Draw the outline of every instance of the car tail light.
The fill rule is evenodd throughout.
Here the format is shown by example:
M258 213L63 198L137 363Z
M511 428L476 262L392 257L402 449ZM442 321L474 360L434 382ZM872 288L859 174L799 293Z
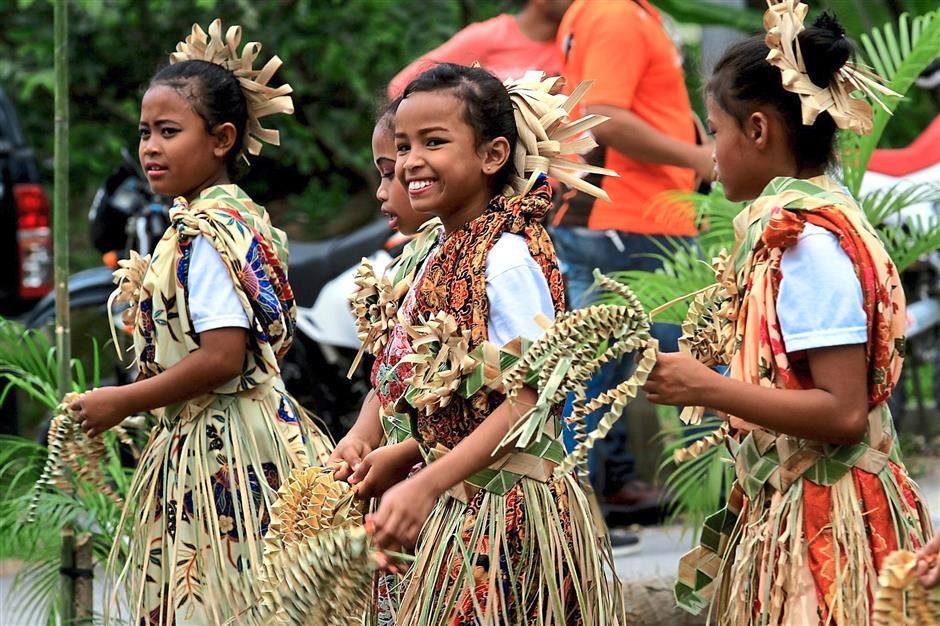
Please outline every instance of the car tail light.
M42 187L36 184L14 184L13 193L17 209L17 235L20 273L19 294L22 299L37 299L48 293L52 288L53 279L52 270L52 243L50 227L50 208L48 199Z

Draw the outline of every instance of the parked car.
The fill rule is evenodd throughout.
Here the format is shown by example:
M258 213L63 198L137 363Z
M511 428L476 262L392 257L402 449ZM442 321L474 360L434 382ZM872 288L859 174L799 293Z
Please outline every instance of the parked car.
M52 242L50 226L50 204L46 192L40 184L38 167L35 156L24 135L11 102L0 87L0 239L0 267L5 268L0 274L0 316L17 316L28 310L53 288Z
M11 101L0 87L0 268L0 315L11 317L20 315L29 310L52 289L53 275L52 241L50 227L50 202L40 182L36 158L25 137ZM15 396L11 393L0 407L0 433L18 433L18 423Z

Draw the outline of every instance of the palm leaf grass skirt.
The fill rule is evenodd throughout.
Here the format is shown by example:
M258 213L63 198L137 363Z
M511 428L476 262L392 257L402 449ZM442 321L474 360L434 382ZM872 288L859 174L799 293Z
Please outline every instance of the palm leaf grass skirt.
M401 583L401 604L394 623L412 626L570 625L604 626L625 624L621 585L614 572L609 542L605 531L599 529L584 490L572 473L544 482L525 477L503 495L480 490L468 504L446 495L438 501L418 539L415 562Z
M109 560L107 588L115 590L105 614L106 623L112 619L110 613L121 592L135 624L164 625L246 623L241 617L257 600L256 574L262 561L263 542L279 487L294 468L325 463L330 445L289 395L269 386L245 395L213 395L189 404L173 419L164 418L152 433L133 478Z

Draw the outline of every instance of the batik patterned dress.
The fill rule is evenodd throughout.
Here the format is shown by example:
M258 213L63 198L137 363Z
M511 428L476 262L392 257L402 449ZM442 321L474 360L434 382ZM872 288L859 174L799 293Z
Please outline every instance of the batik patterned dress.
M123 590L135 624L150 625L221 624L238 617L255 602L254 568L261 564L262 542L278 487L292 468L325 463L330 443L284 389L277 361L289 348L294 329L295 305L286 274L285 234L271 225L267 213L235 185L211 186L190 204L178 197L170 213L171 225L155 249L135 301L134 345L141 378L159 375L200 347L188 309L188 275L194 238L203 235L222 258L250 324L245 359L240 376L206 395L156 412L158 419L129 488L127 504L117 536L130 544L114 546L108 568L117 578L112 588Z
M714 303L712 314L731 323L734 339L724 360L733 379L777 389L809 389L814 387L805 353L787 353L775 307L781 283L781 261L784 251L796 244L804 226L810 223L834 234L856 270L867 320L868 428L861 444L836 445L782 435L733 418L729 447L735 459L736 479L725 508L707 519L700 546L682 558L676 590L680 605L695 612L709 606L717 624L732 626L765 624L863 626L870 623L877 574L885 557L895 549L916 549L930 534L929 519L917 490L901 462L893 422L886 402L900 374L906 321L904 297L898 273L875 232L856 203L831 178L821 177L805 180L778 178L734 220L739 244L723 274L724 296Z
M497 468L487 468L439 498L418 538L415 563L403 578L401 603L394 623L408 626L551 624L625 624L619 580L609 578L612 571L609 543L598 527L582 487L574 475L553 478L552 471L564 455L558 423L548 436ZM411 287L376 363L376 390L386 413L404 414L428 464L447 453L478 426L505 399L501 393L482 390L466 399L453 395L446 407L429 414L408 407L413 348L405 326L422 323L442 312L456 320L458 332L469 331L471 350L487 341L489 310L485 275L487 255L503 232L522 235L547 281L557 313L563 311L563 287L552 243L539 221L550 206L550 188L544 182L529 194L511 199L495 197L481 216L447 234L430 256Z

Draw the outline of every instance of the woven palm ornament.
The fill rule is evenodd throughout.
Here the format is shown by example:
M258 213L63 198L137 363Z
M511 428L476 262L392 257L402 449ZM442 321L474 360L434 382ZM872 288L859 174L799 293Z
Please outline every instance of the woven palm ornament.
M253 611L254 624L297 626L351 626L359 624L371 598L371 580L376 567L370 540L364 527L360 504L349 484L335 480L332 467L295 468L279 489L277 500L271 508L271 520L264 538L263 562L257 580L261 599Z
M69 408L81 395L77 393L67 393L59 405L49 427L48 440L48 456L40 477L35 485L27 512L27 522L33 522L44 489L55 489L67 494L73 493L79 484L85 483L94 491L102 493L120 507L124 504L102 468L107 461L107 452L102 435L90 439L80 425L81 417L79 412ZM134 445L128 433L119 425L111 429L124 444L134 449ZM69 478L65 470L70 470L74 478Z
M518 138L512 157L515 173L504 191L505 195L522 195L530 191L540 175L550 176L573 188L595 197L610 200L606 192L580 178L584 174L601 174L609 176L619 176L614 170L590 165L565 156L585 153L598 145L587 132L610 118L593 114L571 121L570 113L591 87L592 81L584 81L568 96L556 93L564 83L561 77L544 78L544 72L530 70L519 80L508 79L504 83L513 105Z
M504 376L505 391L510 399L514 398L523 385L531 385L539 390L538 403L507 434L499 447L510 444L523 449L543 436L552 423L551 409L566 399L569 392L574 392L573 410L568 420L574 427L576 447L556 468L555 476L563 475L576 468L586 475L588 453L599 440L605 437L622 414L625 406L634 399L655 365L658 343L650 334L650 317L630 288L595 271L595 281L601 288L617 294L625 303L616 305L600 304L567 312L560 316ZM639 355L633 376L588 401L586 397L586 384L601 366L635 350ZM586 416L606 407L606 411L593 431L587 433Z
M294 110L291 96L292 88L287 84L272 88L268 83L283 62L275 55L259 70L252 67L263 46L258 42L248 42L239 54L242 33L240 25L230 26L223 36L221 19L215 19L209 26L208 34L197 24L193 24L191 33L184 41L177 44L175 52L170 55L170 64L191 60L200 60L219 65L231 71L238 81L247 102L248 120L246 128L245 147L239 155L247 162L245 151L254 156L260 153L263 142L273 145L279 145L279 134L277 130L263 128L260 119L278 113L292 114Z
M820 113L827 111L838 127L862 135L870 134L872 127L872 106L863 98L854 97L853 93L860 92L887 111L880 97L901 95L884 86L876 74L848 62L840 68L828 87L822 88L815 84L808 75L801 51L798 36L804 29L804 22L809 6L798 0L768 0L768 10L764 13L763 22L766 32L765 41L770 50L766 60L781 71L783 88L800 96L804 125L812 125Z
M121 320L125 327L132 329L136 321L141 297L141 288L144 277L150 266L151 255L141 256L136 250L129 250L129 259L123 259L118 261L119 268L112 273L112 280L117 286L110 296L107 305L112 342L119 359L123 359L112 315L114 304L127 305L121 314Z
M886 557L878 578L878 585L873 612L872 626L940 626L940 601L935 593L928 597L928 593L920 583L916 571L917 559L915 553L904 550L896 550Z

